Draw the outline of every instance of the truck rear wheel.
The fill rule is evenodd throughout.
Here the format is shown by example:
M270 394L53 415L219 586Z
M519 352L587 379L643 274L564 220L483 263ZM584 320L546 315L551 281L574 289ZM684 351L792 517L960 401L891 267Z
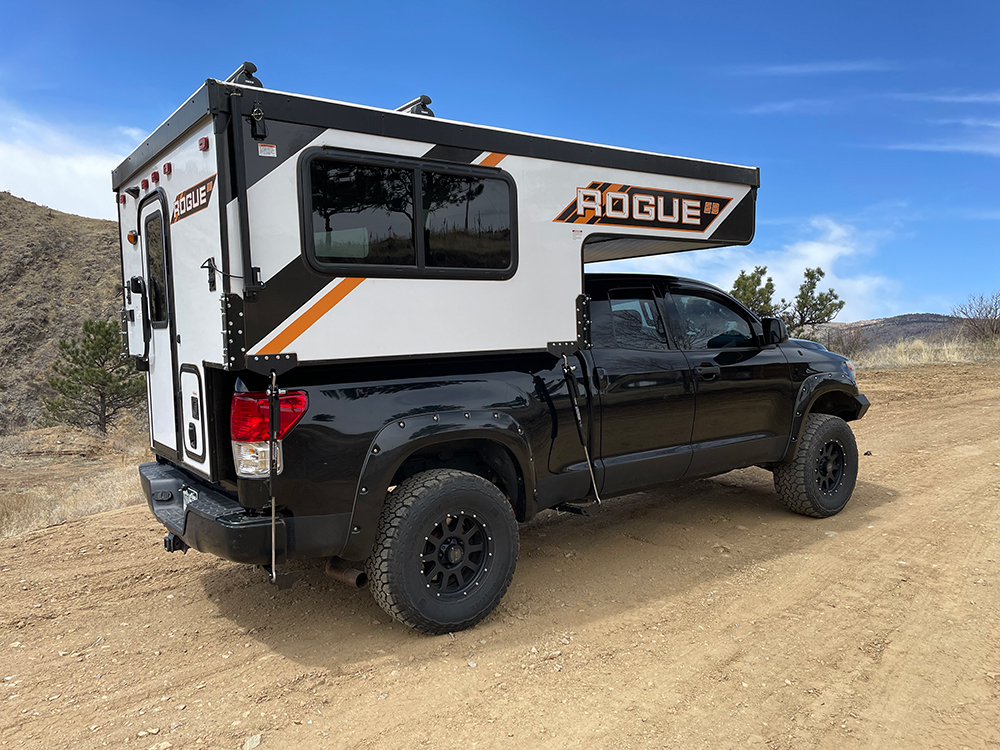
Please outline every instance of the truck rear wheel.
M856 483L858 467L858 451L853 433L847 423L838 417L825 414L809 414L806 419L795 458L774 468L774 482L777 493L791 511L818 518L829 517L841 511L850 499Z
M476 475L452 469L436 469L419 473L401 483L388 497L380 519L373 553L365 565L375 599L390 616L402 623L426 633L437 634L461 630L476 624L496 607L509 585L517 562L519 546L517 524L510 504L496 486Z

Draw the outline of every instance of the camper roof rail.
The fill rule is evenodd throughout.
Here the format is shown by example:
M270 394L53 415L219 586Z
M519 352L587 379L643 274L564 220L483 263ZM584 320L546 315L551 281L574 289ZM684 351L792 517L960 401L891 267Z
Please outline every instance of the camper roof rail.
M434 113L428 106L432 101L430 97L426 95L422 95L417 98L399 107L394 111L435 117Z
M242 65L227 78L226 82L253 86L263 88L262 83L253 74L257 72L256 65L248 61L244 61Z

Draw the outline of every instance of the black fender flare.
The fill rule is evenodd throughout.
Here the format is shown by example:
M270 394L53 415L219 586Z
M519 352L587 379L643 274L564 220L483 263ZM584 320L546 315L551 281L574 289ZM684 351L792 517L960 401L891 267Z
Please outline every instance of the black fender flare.
M860 419L866 412L870 404L865 396L860 393L854 380L847 373L821 372L807 377L800 386L795 403L788 443L783 460L788 460L794 457L806 417L810 413L815 402L821 397L832 392L841 392L857 403L856 413L853 419Z
M426 447L458 440L480 439L492 442L506 448L518 463L524 482L524 492L529 515L535 500L536 482L534 460L526 432L512 416L502 411L472 410L454 412L430 413L406 417L387 423L377 434L370 445L356 487L350 535L340 556L348 560L363 560L369 555L376 536L377 525L390 483L401 465L413 453Z

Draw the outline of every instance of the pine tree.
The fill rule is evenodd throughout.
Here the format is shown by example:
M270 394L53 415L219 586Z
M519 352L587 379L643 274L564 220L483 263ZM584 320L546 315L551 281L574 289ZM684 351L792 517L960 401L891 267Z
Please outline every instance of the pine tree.
M111 321L84 320L81 338L61 339L58 345L60 358L51 365L54 373L48 380L48 384L58 395L54 398L43 398L46 420L51 423L63 423L83 427L96 427L103 435L122 411L141 403L145 397L145 381L122 351L121 336L116 323Z
M742 270L734 283L730 294L760 317L780 317L789 309L789 304L783 299L777 304L773 302L775 289L772 277L763 278L767 271L767 266L757 266L751 274Z
M794 301L791 308L791 320L788 327L793 336L798 336L802 334L807 326L811 326L832 321L842 309L845 304L832 288L818 294L816 290L819 281L826 275L819 266L813 269L805 268L804 280Z

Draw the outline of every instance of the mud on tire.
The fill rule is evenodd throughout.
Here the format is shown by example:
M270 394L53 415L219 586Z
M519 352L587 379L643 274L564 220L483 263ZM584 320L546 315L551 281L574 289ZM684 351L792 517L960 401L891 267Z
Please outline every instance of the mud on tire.
M774 484L778 495L790 510L805 515L820 518L832 516L841 511L850 499L856 484L858 465L858 451L853 433L847 423L838 417L825 414L809 414L806 419L795 458L774 468Z
M380 520L372 556L366 561L366 570L375 599L393 619L423 632L438 634L466 629L481 620L499 603L513 576L519 549L517 524L510 503L495 485L476 475L452 469L434 469L417 474L401 483L387 498Z

